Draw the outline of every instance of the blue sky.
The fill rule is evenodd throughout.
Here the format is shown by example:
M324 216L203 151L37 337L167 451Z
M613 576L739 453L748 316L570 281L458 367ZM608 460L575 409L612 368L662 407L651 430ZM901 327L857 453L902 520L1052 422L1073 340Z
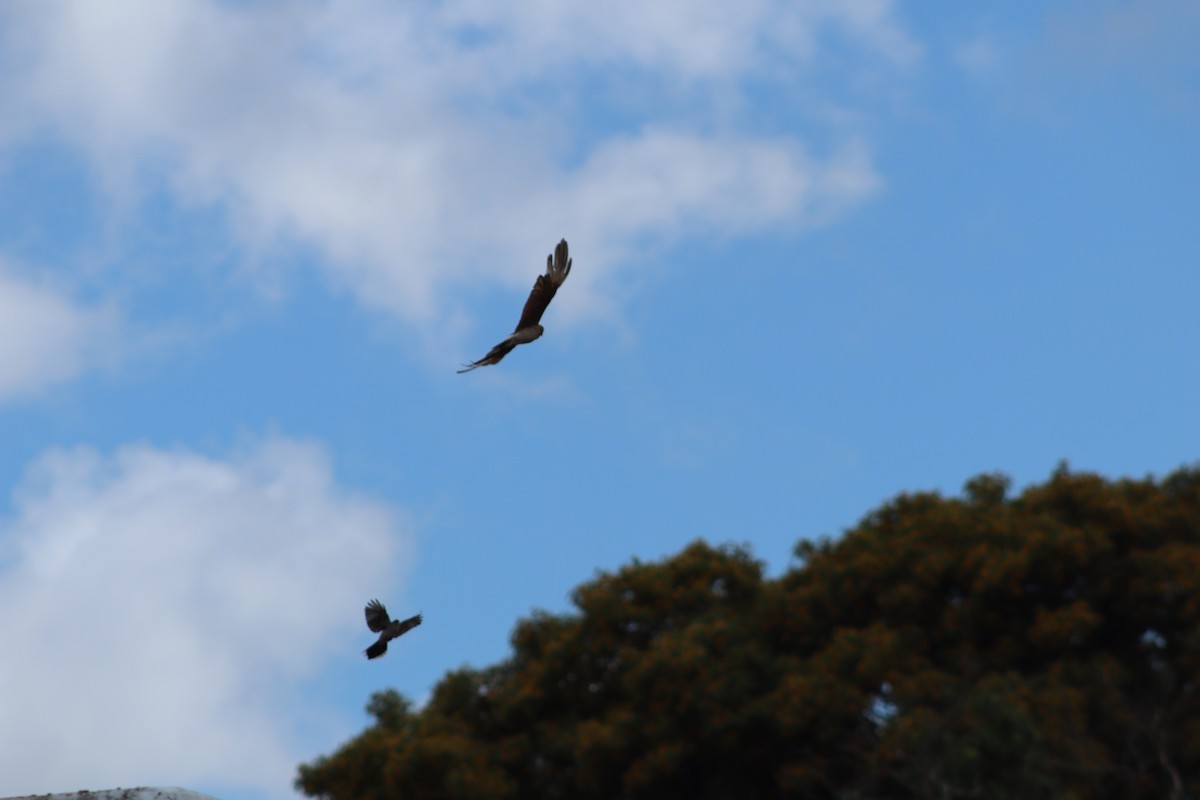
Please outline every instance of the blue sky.
M1112 476L1161 475L1199 456L1200 158L1200 10L1184 0L902 7L885 0L615 3L294 3L130 0L5 4L0 10L0 634L0 796L161 783L237 798L288 798L294 768L362 730L369 693L391 686L420 702L445 670L503 659L513 623L534 609L568 610L568 591L600 570L672 554L695 538L746 543L778 575L798 539L838 533L898 491L955 491L978 472L1003 470L1020 486L1044 479L1059 461ZM493 367L455 375L509 332L546 257L560 237L570 241L575 269L544 317L546 336ZM361 606L375 596L397 616L423 611L426 623L369 664Z

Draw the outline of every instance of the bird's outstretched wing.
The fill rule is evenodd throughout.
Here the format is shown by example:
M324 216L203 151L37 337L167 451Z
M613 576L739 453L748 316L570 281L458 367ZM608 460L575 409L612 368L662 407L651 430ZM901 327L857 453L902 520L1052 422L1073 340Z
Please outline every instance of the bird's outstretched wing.
M482 358L469 364L465 364L462 369L456 371L460 374L471 371L481 366L492 365L497 363L516 347L517 342L510 337L497 344Z
M421 624L423 620L423 615L419 613L411 617L402 621L393 622L391 626L392 630L392 638L396 638Z
M382 631L389 625L390 621L385 607L377 599L373 599L366 606L364 610L365 614L366 622L370 630L377 633Z
M567 241L563 239L556 247L553 256L548 256L546 273L538 276L523 309L522 314L514 332L538 323L555 294L570 272L572 262L569 257Z

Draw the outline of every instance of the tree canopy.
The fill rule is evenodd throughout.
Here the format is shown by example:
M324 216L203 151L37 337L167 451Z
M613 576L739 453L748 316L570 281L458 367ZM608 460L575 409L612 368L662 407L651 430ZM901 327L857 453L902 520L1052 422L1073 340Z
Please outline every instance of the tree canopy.
M1005 477L985 474L968 481L961 498L922 493L899 495L837 539L798 543L793 566L773 580L745 548L696 543L660 563L635 562L577 587L572 614L537 613L515 625L510 658L488 668L452 670L438 683L426 707L417 710L393 690L376 693L367 707L375 722L336 752L300 767L296 786L309 796L341 800L397 798L853 798L1200 798L1200 468L1183 469L1161 480L1112 480L1059 468L1047 481L1011 497Z

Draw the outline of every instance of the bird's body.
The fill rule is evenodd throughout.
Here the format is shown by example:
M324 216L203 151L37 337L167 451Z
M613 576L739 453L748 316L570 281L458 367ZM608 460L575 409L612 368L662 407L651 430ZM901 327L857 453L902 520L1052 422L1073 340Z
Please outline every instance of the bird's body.
M544 328L539 322L545 310L570 271L572 263L565 238L556 247L553 256L548 256L546 272L538 276L524 307L521 317L513 333L492 348L483 358L464 366L458 373L468 372L479 367L496 364L518 345L529 343L543 336Z
M372 631L380 634L379 639L364 651L368 659L373 659L383 655L387 650L387 643L391 640L397 638L413 628L421 624L423 615L419 614L404 620L391 620L384 606L377 600L372 600L366 606L364 611L368 628Z

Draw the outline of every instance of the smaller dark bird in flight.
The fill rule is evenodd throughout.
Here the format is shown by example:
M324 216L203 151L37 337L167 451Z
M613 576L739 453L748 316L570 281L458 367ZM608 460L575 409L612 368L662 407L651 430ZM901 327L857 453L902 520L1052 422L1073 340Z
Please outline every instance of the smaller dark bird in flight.
M419 614L404 620L391 620L384 606L377 599L373 599L365 606L365 617L369 629L380 634L379 639L364 651L368 659L372 659L382 656L387 650L387 643L391 640L397 638L413 628L421 624L423 615Z
M491 349L487 355L479 360L464 366L458 373L468 372L481 366L497 364L518 345L529 343L542 336L544 329L539 321L555 294L570 272L572 262L568 255L568 245L565 239L556 246L553 256L548 256L546 273L538 276L525 305L519 321L513 333Z

